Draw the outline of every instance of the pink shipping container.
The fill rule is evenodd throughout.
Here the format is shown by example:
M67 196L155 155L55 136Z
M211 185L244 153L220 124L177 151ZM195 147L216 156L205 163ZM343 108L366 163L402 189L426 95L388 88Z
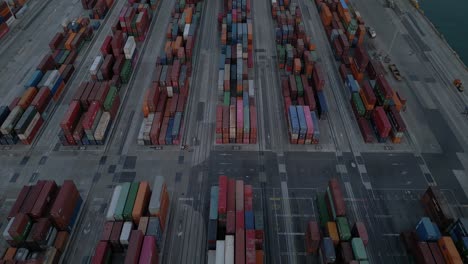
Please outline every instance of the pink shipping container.
M311 141L313 136L314 128L312 119L309 107L305 106L304 107L304 111L307 127L306 140L306 144L310 144L312 143Z
M158 262L158 250L156 246L155 236L145 236L144 238L140 256L139 260L139 264L157 264Z
M236 211L235 216L235 226L236 230L240 229L244 230L245 228L245 212L243 211Z
M253 190L251 185L245 185L244 188L244 197L245 195L244 202L244 210L247 211L253 211Z
M235 198L236 204L236 210L237 212L242 211L244 211L244 182L241 180L236 180L236 186L235 190L236 200Z
M218 181L219 186L218 205L218 214L226 214L227 210L227 202L228 184L228 180L227 176L224 175L219 177L219 183Z
M256 263L255 246L255 230L246 230L245 233L245 240L246 248L245 252L246 258L246 264L254 264Z
M313 79L315 87L315 88L317 91L321 91L324 87L325 83L324 76L321 67L317 64L316 64L313 71Z

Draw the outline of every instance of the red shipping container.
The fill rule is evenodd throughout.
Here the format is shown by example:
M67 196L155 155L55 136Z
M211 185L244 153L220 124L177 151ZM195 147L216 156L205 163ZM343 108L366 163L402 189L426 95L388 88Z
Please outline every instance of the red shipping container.
M21 98L22 97L17 97L13 99L9 106L10 111L12 111L17 105Z
M381 138L385 138L388 137L391 127L390 123L385 113L384 109L380 106L377 106L372 114L372 118L376 126L378 131Z
M14 238L20 237L24 231L27 227L28 223L30 220L29 216L26 214L22 213L18 213L15 217L11 226L9 230L8 229L8 234Z
M78 88L76 90L72 98L72 101L80 101L80 97L81 98L83 93L87 87L88 83L89 82L82 82Z
M253 211L253 190L251 185L245 185L244 188L244 197L245 195L244 202L244 210L247 211Z
M83 124L84 116L85 115L81 115L80 119L77 124L75 130L74 130L72 135L74 140L77 142L79 142L82 138L84 134Z
M149 112L156 112L157 105L160 97L159 84L157 83L153 83L151 88L149 89L149 93L147 98L144 99L146 99L149 110Z
M374 105L376 104L376 97L374 92L368 81L364 81L362 85L361 84L361 88L363 91L367 101L369 104Z
M100 241L96 247L96 249L91 262L93 264L101 264L106 263L106 259L108 254L109 254L110 246L108 242L106 241Z
M51 219L55 226L61 231L66 230L69 223L73 214L76 205L80 195L73 181L69 180L65 180L57 195L57 196L50 210Z
M15 202L10 210L10 211L7 218L9 220L17 214L22 206L27 197L29 193L32 188L32 186L23 186L23 187L20 192L15 201Z
M142 246L143 242L144 236L141 230L133 230L131 232L128 250L127 250L125 259L124 263L127 264L133 264L138 263L140 256Z
M97 101L101 103L101 105L103 105L109 91L110 90L110 86L109 82L104 82L100 87L95 96L93 99L95 101Z
M363 222L355 222L355 223L352 229L352 233L353 237L360 237L362 240L365 246L367 246L368 242L368 235L367 230Z
M56 65L54 58L49 54L44 55L44 56L39 64L36 69L41 71L41 72L45 74L47 71L55 69Z
M42 125L43 125L44 121L42 117L40 117L33 128L32 128L31 132L27 138L23 140L21 140L23 144L28 145L32 144L33 141L38 132Z
M237 212L244 211L244 182L241 180L236 180L235 191L236 199L235 197L236 205L236 210Z
M101 105L99 102L95 101L93 101L90 106L88 110L89 111L85 113L85 117L83 121L83 126L84 130L91 130L96 118L98 113L101 109Z
M163 122L162 124L160 133L158 143L161 145L165 145L165 138L168 126L169 121L169 117L165 117L163 118Z
M424 242L418 241L420 242L417 242L415 255L416 257L417 263L432 264L436 264L434 260L431 252L427 243L428 242Z
M31 216L31 212L33 208L35 203L40 195L41 191L45 184L45 181L41 180L40 179L32 188L24 202L22 207L20 209L20 213L24 213L29 215L30 216Z
M73 100L70 104L68 109L65 115L60 124L60 126L65 132L69 132L71 134L74 129L79 118L81 114L81 108L79 102Z
M33 208L30 213L32 218L35 219L42 217L44 215L47 208L54 199L57 191L57 186L55 182L56 181L51 180L47 181L46 181L35 203Z
M245 237L246 249L245 253L246 257L246 264L254 264L256 263L255 244L255 230L246 230L245 233Z
M218 214L226 214L227 212L227 203L228 183L228 177L224 175L223 175L219 177L218 183L219 187L218 204ZM220 110L222 109L220 108L219 108Z
M393 95L393 91L385 77L382 75L377 77L377 81L376 84L384 95L385 99L391 99Z
M329 182L329 186L332 197L336 215L339 216L345 216L346 214L346 209L344 201L342 192L338 182L337 179L331 179Z
M108 54L112 54L112 48L111 44L112 40L112 36L107 36L104 41L100 49L102 55L104 56Z
M59 32L58 32L49 43L49 46L52 51L58 49L64 38L64 37L63 33Z
M177 104L179 95L176 92L171 99L171 103L169 109L169 115L172 117L174 117L175 113L177 109Z
M445 264L445 260L441 251L439 247L437 242L429 242L427 243L428 245L430 250L435 261L435 263L440 264Z
M95 82L91 91L88 96L86 100L88 105L91 105L95 98L97 93L101 87L103 83L101 82Z
M322 91L325 84L324 74L323 73L320 65L316 63L313 72L314 88L318 91Z
M320 229L317 222L313 221L309 221L307 225L306 238L305 237L306 243L306 249L307 253L316 254L320 245L321 236L320 233Z
M368 143L372 143L374 142L374 138L372 130L369 123L365 118L361 117L358 120L358 124L362 135L365 142Z
M122 247L120 243L120 239L121 231L123 227L123 221L115 221L113 227L110 238L110 242L112 247L112 251L115 252L120 252L122 251Z
M226 234L234 234L236 230L236 213L233 211L229 211L227 212L226 223Z
M236 229L235 238L235 263L238 264L245 264L245 233L243 229Z
M156 108L156 112L161 112L162 114L166 106L167 98L167 94L166 90L162 90L160 93L158 102Z
M46 241L47 237L47 235L51 226L51 221L47 218L41 218L37 220L37 221L32 227L31 232L30 230L33 241L42 242Z
M155 117L154 117L150 133L150 138L152 146L153 145L157 145L159 144L158 141L160 133L162 121L162 113L155 113Z
M89 105L88 100L88 98L95 84L95 82L88 82L87 85L80 98L81 107L82 107L84 111L88 110Z

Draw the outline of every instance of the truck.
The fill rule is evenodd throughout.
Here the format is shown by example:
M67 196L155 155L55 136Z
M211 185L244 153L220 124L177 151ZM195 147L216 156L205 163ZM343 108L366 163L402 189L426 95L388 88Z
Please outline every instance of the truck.
M402 79L402 77L396 65L395 64L391 64L387 67L389 67L389 69L393 75L396 80L401 81Z

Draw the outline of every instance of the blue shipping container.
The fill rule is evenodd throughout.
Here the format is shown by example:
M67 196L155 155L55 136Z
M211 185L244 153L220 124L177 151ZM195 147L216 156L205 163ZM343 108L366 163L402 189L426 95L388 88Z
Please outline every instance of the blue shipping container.
M210 200L210 209L209 214L210 220L217 220L218 216L218 203L219 187L217 186L213 186L211 187Z
M418 238L422 241L436 241L439 239L432 223L428 217L422 217L418 224L416 226L416 232L418 236Z
M172 131L174 122L174 118L170 118L169 121L167 130L166 135L166 144L168 145L172 145Z
M319 109L320 113L319 114L321 119L324 119L326 116L328 112L328 106L325 95L324 95L323 91L317 91L317 96L319 105Z
M180 128L182 120L182 113L180 112L176 112L175 114L174 123L172 131L172 136L173 140L178 138L177 137L179 136Z
M217 220L209 220L208 225L208 233L207 237L208 243L208 249L210 250L214 250L216 249L217 231Z
M6 119L10 113L10 110L8 106L1 106L0 109L0 127Z
M298 116L300 129L299 130L300 137L303 136L305 137L305 135L307 132L307 126L304 112L304 108L301 106L296 106L296 108Z
M252 211L245 211L245 229L248 230L253 230L255 229L254 220L254 212Z
M333 242L330 237L324 237L322 241L321 249L322 253L322 257L324 258L324 263L334 263L336 260L336 254Z
M320 132L319 128L318 119L316 114L315 111L311 111L311 115L314 128L313 137L314 139L318 139L320 136Z
M225 64L225 58L226 58L225 54L221 54L219 62L219 70L224 70Z
M79 212L81 208L82 203L82 199L81 196L79 196L75 208L73 212L73 214L70 220L70 222L67 228L70 233L74 225L75 224L79 214Z
M30 79L28 81L24 86L24 88L28 88L34 86L35 86L41 81L43 74L40 70L35 70Z
M289 109L289 114L290 126L293 134L299 134L299 122L297 114L296 107L294 106L290 106Z

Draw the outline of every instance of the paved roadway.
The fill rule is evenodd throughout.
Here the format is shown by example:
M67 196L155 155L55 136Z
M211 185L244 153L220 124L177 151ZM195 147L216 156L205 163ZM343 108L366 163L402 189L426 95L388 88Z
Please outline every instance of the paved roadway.
M82 55L75 79L52 115L39 140L31 147L16 146L1 151L0 172L5 180L0 185L1 212L7 211L22 185L34 183L39 179L74 179L86 201L83 214L67 258L68 263L86 263L102 228L103 216L115 184L126 181L152 180L155 175L165 175L172 201L162 257L162 263L186 263L188 259L203 263L205 258L205 240L209 187L217 182L217 176L224 174L253 185L256 192L255 204L264 207L266 230L267 263L317 263L317 258L305 255L303 236L306 222L317 217L314 199L317 194L322 194L329 178L338 176L342 180L350 223L358 219L366 222L370 235L369 252L373 263L408 263L408 258L397 237L398 232L413 227L423 212L418 200L428 184L439 186L454 208L463 216L467 198L468 182L466 176L467 156L466 120L459 113L467 100L450 85L452 77L468 81L466 70L455 58L444 42L439 39L425 19L404 0L397 1L397 10L385 8L382 1L354 0L353 4L361 13L364 19L377 30L378 38L366 41L366 46L377 53L388 54L402 72L405 81L397 83L387 74L391 84L408 98L409 105L403 116L408 125L408 132L402 145L364 144L350 111L349 96L337 73L337 68L313 1L296 0L302 11L307 32L316 42L319 59L327 73L326 95L330 105L329 120L322 120L320 126L324 136L318 146L293 146L288 143L278 72L275 65L274 23L270 15L270 4L267 0L253 1L255 65L254 74L259 121L258 144L250 146L218 146L214 144L214 131L218 53L220 53L216 17L221 8L220 1L205 0L203 17L196 47L190 97L184 121L184 143L191 146L190 151L181 151L178 146L165 147L161 150L136 145L136 134L142 119L141 104L144 91L149 85L154 62L165 41L164 35L171 12L160 12L154 19L148 41L141 49L143 53L132 82L124 94L123 107L107 146L84 150L57 147L58 123L77 84L87 78L89 65L98 51L99 44L110 31L106 23L87 52ZM14 44L0 50L0 60L10 62L0 73L2 102L16 96L11 87L21 84L25 75L41 59L35 55L46 51L48 42L65 16L76 16L84 11L76 7L80 2L50 0L31 22L35 27L22 27L16 34ZM175 0L161 0L161 9L172 10ZM125 1L119 0L109 18L112 22ZM35 33L36 45L27 41ZM32 31L41 28L41 35ZM390 51L390 44L394 37L394 45Z

